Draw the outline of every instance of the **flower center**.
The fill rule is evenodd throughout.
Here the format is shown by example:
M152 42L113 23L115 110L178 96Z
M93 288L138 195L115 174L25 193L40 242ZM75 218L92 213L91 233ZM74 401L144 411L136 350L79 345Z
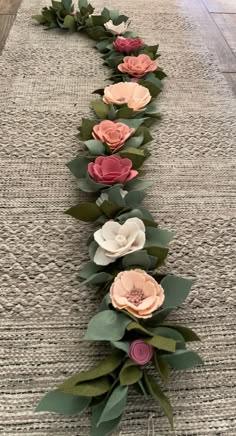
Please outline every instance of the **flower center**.
M121 246L125 246L127 242L127 238L126 240L125 236L121 235L117 234L119 235L116 235L115 239L117 243Z
M128 301L136 306L140 305L144 299L144 294L142 290L140 289L133 289L128 295L127 297Z
M121 97L116 100L121 104L124 103L126 103L126 98L125 97Z

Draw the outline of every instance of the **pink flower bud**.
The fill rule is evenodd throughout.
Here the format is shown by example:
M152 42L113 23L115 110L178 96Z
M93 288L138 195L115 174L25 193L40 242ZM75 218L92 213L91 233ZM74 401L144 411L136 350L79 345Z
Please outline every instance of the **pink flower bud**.
M139 365L144 365L148 363L151 359L153 356L154 351L152 346L146 343L143 340L140 339L133 341L130 346L129 352L129 356L131 360L132 360Z

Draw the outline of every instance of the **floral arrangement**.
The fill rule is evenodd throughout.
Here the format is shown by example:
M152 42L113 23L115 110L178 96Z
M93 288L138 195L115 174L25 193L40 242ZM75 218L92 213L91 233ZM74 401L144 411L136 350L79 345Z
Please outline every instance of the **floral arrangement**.
M158 268L164 263L168 253L168 246L175 234L160 228L149 211L141 206L149 182L143 180L141 167L150 154L146 146L152 139L149 127L160 117L153 102L162 90L162 81L166 76L158 61L158 45L148 46L134 33L128 30L130 19L117 11L104 8L101 14L93 14L94 8L85 0L79 0L78 10L74 10L73 0L52 1L52 6L43 8L42 14L32 17L50 29L57 27L71 31L82 31L95 40L97 49L101 52L105 64L113 70L109 78L112 84L96 91L101 97L91 102L91 108L94 114L91 119L83 118L79 131L79 138L85 151L66 165L76 178L79 189L91 194L91 201L81 203L66 210L67 214L81 221L93 223L95 229L87 242L90 259L79 271L81 286L98 287L103 297L99 310L88 324L86 339L90 341L104 341L110 344L110 354L95 367L86 372L76 373L43 397L36 410L70 414L79 413L90 407L92 412L91 436L104 436L110 433L118 426L125 408L129 389L133 386L145 399L151 397L157 401L173 428L173 414L170 402L162 390L162 384L169 381L170 368L182 370L202 364L202 360L196 352L187 349L187 343L200 339L190 328L166 320L169 314L185 301L191 287L191 281L171 274L165 275L158 274Z

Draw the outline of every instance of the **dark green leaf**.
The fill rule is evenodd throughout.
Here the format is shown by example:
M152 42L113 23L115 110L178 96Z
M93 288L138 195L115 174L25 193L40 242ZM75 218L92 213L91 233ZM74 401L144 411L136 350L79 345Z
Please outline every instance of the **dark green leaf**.
M135 112L130 108L126 106L127 107L123 107L118 110L116 115L117 119L123 118L128 119L133 118L135 114Z
M94 100L96 101L92 101L91 104L92 109L94 110L97 116L101 119L106 119L107 116L109 111L109 105L105 104L102 100Z
M200 365L204 364L203 360L200 357L196 352L188 350L178 350L174 353L169 355L162 355L163 359L173 368L180 370L182 370L192 368L198 365Z
M144 119L140 118L142 119L130 119L120 118L122 119L117 119L117 122L126 124L127 126L131 128L138 129L144 121Z
M126 405L127 398L128 392L128 387L126 386L117 386L113 391L109 397L102 413L100 417L99 421L97 425L98 426L103 422L110 421L119 417L123 412Z
M63 26L64 28L68 28L69 30L74 31L76 30L76 23L74 17L70 15L66 15L65 19L64 20Z
M135 134L135 137L137 134L137 136L141 135L143 136L143 140L142 145L146 144L153 140L153 137L152 137L148 128L144 126L140 126L137 130Z
M188 295L192 285L192 281L173 275L168 275L161 281L161 285L164 290L165 295L165 299L163 304L163 308L173 306L171 307L176 307L180 305L184 302Z
M131 266L137 266L141 267L146 270L148 270L149 269L151 264L148 256L146 251L144 250L138 250L124 256L122 260L122 265L124 268L128 268Z
M109 310L109 306L111 305L111 300L110 295L108 292L103 298L101 303L99 307L99 312L102 312L106 310Z
M121 385L131 385L137 382L142 378L143 372L141 368L131 360L129 358L125 363L120 372L119 377Z
M127 147L130 147L137 148L141 146L143 142L143 136L142 134L138 136L134 136L127 140L125 144L125 149L126 151Z
M98 423L102 413L106 404L106 400L103 401L93 407L92 411L91 428L91 436L105 436L111 433L118 426L120 421L121 421L122 415L113 420L108 421L101 423L98 427Z
M85 203L80 203L79 205L72 207L65 212L67 214L79 220L86 222L91 222L95 221L98 217L102 215L102 213L100 209L96 204L97 203L83 202Z
M82 118L82 123L79 129L80 133L80 136L82 140L88 140L91 138L92 138L93 127L98 124L98 121L94 120L93 120Z
M88 168L88 164L94 160L91 158L84 157L80 157L71 161L66 164L69 169L73 175L77 178L84 178L86 175Z
M166 307L168 308L157 310L152 316L152 317L145 320L145 325L153 327L157 327L168 315L171 311L175 309L175 307Z
M115 341L110 343L116 348L122 350L126 353L128 354L129 353L130 343L126 341Z
M149 344L158 349L171 352L175 352L176 348L176 341L172 339L160 336L153 336L152 338L146 339L145 338L145 342Z
M99 378L80 383L70 387L66 386L60 386L59 389L66 393L70 393L70 394L88 397L94 397L102 395L110 391L112 384L110 379L108 376L104 376Z
M154 328L150 328L150 332L154 335L158 335L173 339L180 342L184 341L184 337L176 330L173 328L171 328L163 326L161 326Z
M83 7L86 8L88 7L88 1L86 0L80 0L78 1L79 9L82 9Z
M59 390L55 390L47 393L42 399L39 403L35 411L36 412L40 412L45 411L50 412L54 412L59 414L68 415L76 414L80 413L88 407L91 401L91 397L81 397L65 393Z
M87 340L119 341L123 336L127 326L130 322L130 319L122 313L117 312L112 310L108 310L101 312L94 316L89 323L86 335Z
M187 327L174 324L164 323L164 326L169 328L174 329L179 332L179 334L183 337L184 341L188 342L195 341L199 341L201 340L198 336L194 331Z
M161 389L155 380L153 376L146 374L144 374L145 383L146 383L148 390L154 399L156 399L159 403L161 408L167 417L171 426L172 430L173 428L173 414L171 405L168 398L166 396L162 391Z
M37 21L37 22L41 24L45 24L47 22L47 18L46 20L45 16L41 15L33 15L32 18L33 19Z
M137 331L142 334L145 334L149 336L153 336L153 334L143 327L143 326L136 322L131 322L127 327L127 331L133 331L133 330Z
M151 247L156 245L160 247L167 247L169 243L173 238L175 234L172 232L158 228L148 227L146 227L146 240L145 247Z
M93 261L89 261L88 263L84 265L84 267L80 269L78 276L84 279L90 278L89 277L92 275L96 273L101 270L101 266L96 265Z
M158 261L157 267L163 264L168 254L168 248L161 247L155 246L153 247L148 247L147 250L148 254L149 254L153 256L157 257Z
M130 148L124 148L124 150L122 149L119 153L122 158L127 158L131 160L132 162L132 168L134 169L138 169L142 166L144 162L147 158L147 151L142 149L138 149L133 147L128 147ZM130 139L135 139L134 137Z
M130 190L143 190L149 188L152 184L152 182L150 181L146 181L139 179L135 178L130 181L126 183L125 184L125 189Z
M84 143L88 149L90 151L91 155L96 156L105 155L105 148L104 144L100 141L95 139L90 139L92 140L85 141Z
M80 286L91 285L99 285L104 283L113 281L114 277L112 275L105 272L99 272L92 275L80 284L82 285Z
M141 191L130 191L125 197L125 205L126 203L127 207L134 208L138 207L142 202L145 196L145 192Z
M165 383L168 383L169 379L170 372L169 367L166 361L159 355L155 352L154 351L153 360L153 361L155 368L158 372L162 379Z
M101 210L107 217L112 218L121 210L120 205L119 207L116 203L115 206L112 202L105 200L100 207Z

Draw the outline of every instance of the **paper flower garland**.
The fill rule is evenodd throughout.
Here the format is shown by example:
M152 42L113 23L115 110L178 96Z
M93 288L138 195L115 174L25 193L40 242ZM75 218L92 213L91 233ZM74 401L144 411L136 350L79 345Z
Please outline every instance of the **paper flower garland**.
M156 110L154 100L162 90L162 80L166 76L156 60L159 56L158 45L148 46L135 33L126 31L131 20L117 11L104 8L100 15L93 15L94 9L86 0L79 0L79 9L75 11L71 0L52 1L52 6L43 8L42 14L33 17L40 23L51 29L58 27L72 31L82 31L96 41L96 48L101 52L106 65L112 69L111 85L95 91L102 97L91 102L91 108L95 115L90 119L83 118L79 131L79 137L85 151L66 165L76 178L79 189L88 193L96 194L96 199L76 205L67 210L67 214L82 221L94 223L95 228L88 241L89 261L79 270L80 286L99 287L103 298L98 312L89 322L85 338L92 341L105 341L111 345L111 353L94 368L74 375L43 397L36 410L68 414L80 413L89 407L92 413L91 426L91 436L104 436L110 434L120 423L127 399L130 386L134 385L138 393L145 398L151 397L158 402L173 428L173 413L169 400L161 389L158 379L167 384L170 374L170 368L187 369L204 363L196 352L187 349L187 343L199 340L198 336L187 327L167 321L168 314L184 302L191 288L191 281L171 274L162 276L158 272L158 267L164 263L168 253L168 246L175 234L160 228L149 211L141 206L147 188L151 183L142 179L140 169L150 153L145 145L153 140L149 128L160 116ZM152 363L157 376L150 375L149 368Z

